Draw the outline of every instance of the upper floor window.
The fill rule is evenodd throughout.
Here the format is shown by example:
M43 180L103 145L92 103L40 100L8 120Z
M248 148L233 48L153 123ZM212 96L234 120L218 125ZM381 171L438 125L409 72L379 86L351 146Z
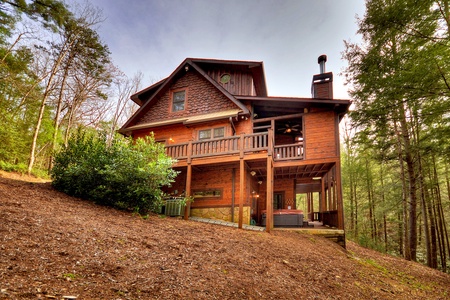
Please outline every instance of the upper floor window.
M174 112L183 111L185 108L186 96L186 90L180 90L178 91L174 91L172 94L172 112Z
M223 84L225 84L229 82L231 78L230 74L226 73L224 75L223 73L220 77L220 82Z
M199 130L199 140L209 139L214 138L220 138L225 136L225 127L217 127L219 128L207 129L203 130Z

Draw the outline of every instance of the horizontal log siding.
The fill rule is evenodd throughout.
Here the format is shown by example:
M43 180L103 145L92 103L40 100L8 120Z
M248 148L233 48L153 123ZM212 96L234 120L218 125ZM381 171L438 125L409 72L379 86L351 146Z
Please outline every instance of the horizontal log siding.
M325 112L305 114L304 121L305 126L304 131L305 155L305 159L317 159L337 156L336 141L336 130L335 113L331 111L332 112Z
M179 143L184 143L194 139L195 134L191 128L187 128L186 126L181 124L176 124L178 125L173 125L165 126L149 130L149 129L142 130L135 132L133 136L136 138L145 136L150 134L150 132L154 132L155 140L165 140L167 145L174 143L178 144ZM168 141L172 137L173 142Z
M191 186L192 191L198 190L217 189L222 189L222 199L195 199L191 206L192 208L201 207L220 207L227 206L231 207L232 201L232 167L219 167L201 172L193 170ZM180 195L185 189L186 177L186 172L184 168L177 177L175 181L170 188L165 188L164 191L170 194L176 189ZM245 199L244 206L251 205L250 184L250 180L247 180L251 175L245 172L246 179L245 182L246 186L244 196ZM236 165L235 190L235 205L238 206L239 202L239 186L240 182L239 173L239 165Z

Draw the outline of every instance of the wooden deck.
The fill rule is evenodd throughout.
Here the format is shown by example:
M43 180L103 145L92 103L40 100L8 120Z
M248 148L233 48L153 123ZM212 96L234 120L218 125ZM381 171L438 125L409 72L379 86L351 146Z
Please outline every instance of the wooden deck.
M336 228L332 228L325 226L323 226L321 222L314 221L316 222L309 222L310 226L312 225L312 227L300 227L296 228L292 227L276 227L272 229L275 231L287 231L296 232L302 234L308 234L316 236L320 236L331 240L335 242L344 248L346 248L345 239L345 231Z
M262 133L244 134L230 137L211 139L200 141L191 141L184 143L175 144L166 146L166 152L169 156L178 160L185 160L189 162L193 159L200 159L204 158L225 156L227 157L234 156L238 158L253 157L263 156L267 157L267 153L273 155L274 161L304 159L303 143L280 145L274 145L273 140L273 135L269 132Z
M278 231L289 231L296 232L302 234L308 234L316 236L320 236L329 239L334 242L335 242L344 248L346 247L345 242L345 234L344 230L340 230L335 228L331 228L326 226L323 226L321 222L309 222L309 225L314 227L276 227L271 230ZM237 228L238 224L236 223L213 219L209 219L197 217L190 217L189 219L193 221L207 223L211 224ZM257 231L265 231L265 227L249 225L244 224L242 228L246 230Z

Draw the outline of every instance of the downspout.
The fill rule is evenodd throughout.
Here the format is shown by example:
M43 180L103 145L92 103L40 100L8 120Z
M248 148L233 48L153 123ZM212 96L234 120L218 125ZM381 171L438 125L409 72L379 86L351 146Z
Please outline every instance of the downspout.
M232 170L232 194L231 201L232 199L231 210L231 220L234 224L234 220L235 202L235 183L236 171L234 167Z
M234 136L236 134L236 130L235 126L233 122L233 117L229 117L229 120L233 131L232 135Z

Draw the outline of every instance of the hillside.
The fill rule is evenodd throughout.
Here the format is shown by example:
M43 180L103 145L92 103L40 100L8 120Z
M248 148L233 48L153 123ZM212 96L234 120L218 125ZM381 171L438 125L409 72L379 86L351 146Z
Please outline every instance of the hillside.
M448 299L450 295L450 276L413 262L409 262L362 248L349 241L347 251L332 242L308 235L287 232L259 233L177 219L152 216L145 220L135 215L100 206L65 195L52 189L50 183L26 181L24 177L1 172L0 177L0 299L59 299L71 295L81 299L420 299Z

